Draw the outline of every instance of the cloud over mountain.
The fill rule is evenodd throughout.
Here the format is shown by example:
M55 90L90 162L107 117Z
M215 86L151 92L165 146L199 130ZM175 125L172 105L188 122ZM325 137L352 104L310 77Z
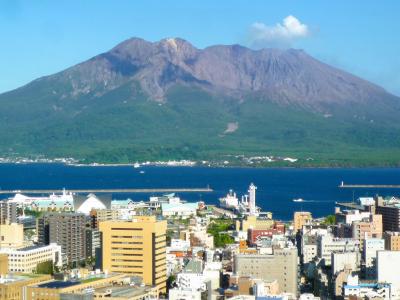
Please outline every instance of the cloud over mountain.
M298 39L307 37L311 34L308 26L295 17L291 15L289 15L282 20L282 23L278 23L272 26L265 24L261 22L256 22L252 24L248 32L248 42L251 47L257 49L267 47L289 47L292 43L294 41Z

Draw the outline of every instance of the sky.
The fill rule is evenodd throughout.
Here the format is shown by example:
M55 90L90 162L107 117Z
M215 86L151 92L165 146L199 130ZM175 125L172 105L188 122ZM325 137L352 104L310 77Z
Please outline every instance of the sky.
M319 60L345 70L380 85L390 92L400 96L400 25L399 21L400 1L396 0L375 1L365 0L337 0L333 1L313 0L268 0L241 1L237 0L159 1L152 0L134 1L115 0L111 1L93 0L44 0L38 1L0 0L0 93L19 87L39 77L55 73L110 49L122 41L131 37L140 37L150 41L155 41L169 37L178 37L186 39L198 48L202 48L216 44L239 44L256 49L267 47L292 48L302 49Z

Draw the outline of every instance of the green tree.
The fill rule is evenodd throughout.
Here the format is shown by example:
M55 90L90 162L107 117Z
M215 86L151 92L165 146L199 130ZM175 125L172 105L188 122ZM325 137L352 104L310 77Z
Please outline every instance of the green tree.
M38 264L36 268L36 272L34 273L41 274L48 274L53 275L54 271L54 266L52 261L50 260L51 261L46 261Z

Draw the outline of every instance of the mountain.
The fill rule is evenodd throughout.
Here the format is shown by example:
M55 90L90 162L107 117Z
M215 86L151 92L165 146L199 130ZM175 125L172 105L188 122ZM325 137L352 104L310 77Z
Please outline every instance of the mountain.
M71 156L88 161L120 162L163 159L214 159L231 160L233 155L260 155L293 156L308 162L307 157L317 164L397 164L400 156L397 150L400 145L399 127L397 117L400 107L399 98L386 92L381 87L316 60L302 50L263 49L255 51L239 45L220 45L199 49L182 39L165 39L154 43L136 38L125 41L106 52L56 74L40 78L20 88L0 95L1 153L5 156L20 155Z

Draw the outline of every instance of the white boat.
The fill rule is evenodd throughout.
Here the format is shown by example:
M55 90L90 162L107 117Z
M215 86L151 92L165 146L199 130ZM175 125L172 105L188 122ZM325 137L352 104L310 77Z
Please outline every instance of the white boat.
M141 171L138 173L143 174L145 173L145 171Z
M139 168L140 166L140 164L136 162L133 166L135 168Z
M293 199L293 202L304 202L304 199L300 198L296 199Z

